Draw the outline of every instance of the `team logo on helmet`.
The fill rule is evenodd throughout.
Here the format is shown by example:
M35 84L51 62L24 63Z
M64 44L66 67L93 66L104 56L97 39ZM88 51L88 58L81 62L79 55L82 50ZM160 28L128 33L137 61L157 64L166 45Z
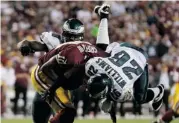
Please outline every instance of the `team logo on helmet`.
M79 20L75 19L70 19L64 23L63 27L63 31L66 31L72 33L70 34L75 34L84 33L84 26Z

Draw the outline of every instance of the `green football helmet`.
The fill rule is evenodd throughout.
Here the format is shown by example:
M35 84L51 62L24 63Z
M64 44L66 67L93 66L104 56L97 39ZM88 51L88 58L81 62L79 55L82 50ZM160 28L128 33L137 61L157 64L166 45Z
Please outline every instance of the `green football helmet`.
M71 18L64 22L62 30L63 30L62 34L62 38L64 42L73 41L82 41L84 37L84 27L83 23L79 20L74 18Z
M88 81L87 85L87 89L90 95L90 97L103 99L104 98L107 96L111 89L112 85L112 80L105 74L97 74L95 75L90 77L90 79Z

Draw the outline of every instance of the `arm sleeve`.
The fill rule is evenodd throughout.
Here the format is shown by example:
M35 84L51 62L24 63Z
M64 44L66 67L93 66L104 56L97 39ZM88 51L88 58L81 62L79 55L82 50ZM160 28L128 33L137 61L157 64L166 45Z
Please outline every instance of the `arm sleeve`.
M42 42L38 41L34 41L24 40L22 41L17 44L17 48L20 49L23 47L27 46L28 47L32 50L30 51L36 51L34 52L39 51L48 51L48 49L46 45Z
M30 41L29 44L32 50L37 51L43 51L47 52L48 50L47 46L44 44L38 41Z
M59 45L61 41L60 37L61 36L57 34L52 32L43 32L40 36L40 40L47 46L48 50L52 50L52 49L57 47L57 45Z
M104 50L105 50L109 43L108 27L108 20L105 18L101 20L99 27L99 31L97 37L96 45L100 48Z

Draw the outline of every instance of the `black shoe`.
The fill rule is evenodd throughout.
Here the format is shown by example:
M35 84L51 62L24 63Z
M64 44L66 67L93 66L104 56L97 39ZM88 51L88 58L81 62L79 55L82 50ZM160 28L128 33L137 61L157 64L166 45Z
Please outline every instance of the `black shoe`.
M106 4L101 5L103 6L97 6L94 8L94 12L101 18L99 19L108 18L110 7L110 5Z
M153 110L158 111L162 105L163 101L164 90L164 86L165 85L161 84L157 86L160 90L160 93L156 96L158 97L155 97L152 103Z
M151 122L154 123L161 123L157 121L153 121L155 122Z
M151 122L154 123L160 123L156 121L153 121L155 122Z
M153 122L151 123L168 123L170 122L165 122L159 119Z

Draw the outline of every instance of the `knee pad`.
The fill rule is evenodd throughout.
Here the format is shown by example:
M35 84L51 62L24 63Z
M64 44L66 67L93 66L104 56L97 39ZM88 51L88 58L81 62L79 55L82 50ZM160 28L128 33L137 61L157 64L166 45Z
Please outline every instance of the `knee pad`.
M59 111L50 121L50 123L73 123L74 121L74 119L76 115L76 110L73 108L67 108L63 109L60 113Z

